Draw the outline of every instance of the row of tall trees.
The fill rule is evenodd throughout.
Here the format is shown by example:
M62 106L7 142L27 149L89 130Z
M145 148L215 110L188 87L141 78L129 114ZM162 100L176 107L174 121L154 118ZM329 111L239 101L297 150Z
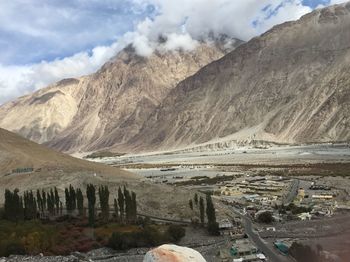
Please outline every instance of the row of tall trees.
M213 235L217 235L219 230L218 224L216 221L216 217L215 208L210 194L206 194L206 201L204 199L201 195L199 198L197 192L194 196L193 201L191 198L189 201L189 205L192 211L196 206L199 210L199 217L201 225L204 226L205 222L205 215L207 218L207 228L209 233ZM206 202L206 206L205 203Z
M43 190L37 190L36 195L31 191L25 191L22 197L19 194L19 190L17 189L13 191L7 190L5 192L5 218L12 221L17 221L25 219L29 220L37 218L42 214L55 215L63 215L63 205L60 199L57 188L53 188L47 192ZM94 227L96 212L96 194L98 194L101 211L101 220L108 223L110 211L109 200L110 192L108 186L100 186L97 188L91 184L87 184L86 193L88 208L89 225ZM137 204L135 192L130 191L124 186L123 191L120 187L118 190L118 198L114 198L114 210L117 220L124 223L132 223L136 221L137 217ZM64 190L65 194L65 206L68 214L72 215L78 213L79 216L85 216L84 199L83 191L79 188L75 188L71 185Z
M118 221L128 223L132 223L136 221L137 217L137 208L136 193L130 191L125 187L124 186L123 191L120 187L118 190L118 200L116 197L114 200L114 212L116 217Z
M17 222L20 220L29 220L34 219L46 212L47 212L53 215L62 212L62 205L60 201L57 189L56 187L48 192L37 190L36 195L31 191L25 191L21 197L17 188L13 191L5 190L5 203L4 214L6 219Z

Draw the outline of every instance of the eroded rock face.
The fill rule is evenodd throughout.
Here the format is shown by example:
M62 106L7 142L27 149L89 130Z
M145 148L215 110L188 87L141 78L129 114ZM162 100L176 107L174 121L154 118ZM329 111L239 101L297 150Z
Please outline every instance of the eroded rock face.
M200 144L208 141L227 140L243 140L250 137L260 140L266 140L278 142L312 142L345 141L350 140L350 16L349 3L315 11L303 17L299 21L284 23L242 45L221 59L212 63L184 81L174 88L152 114L137 136L130 140L130 145L135 151L177 148Z
M161 246L156 248L148 252L147 253L144 258L143 262L204 262L206 261L199 252L196 251L190 248L177 246L178 245L163 245Z
M126 48L106 64L95 74L77 79L66 79L39 91L6 104L0 107L0 127L16 132L27 138L40 143L45 143L58 150L71 152L96 150L113 146L124 143L137 134L143 123L173 88L181 81L197 72L201 68L211 62L220 58L235 47L233 41L231 49L227 49L227 45L220 38L220 41L211 43L201 43L192 51L158 51L149 57L139 57L130 46ZM241 44L237 40L236 45Z

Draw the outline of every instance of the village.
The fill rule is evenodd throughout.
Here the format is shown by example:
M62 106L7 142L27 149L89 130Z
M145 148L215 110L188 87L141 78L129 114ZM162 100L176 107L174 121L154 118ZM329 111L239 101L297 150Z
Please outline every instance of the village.
M335 219L346 220L350 213L350 203L349 193L343 188L332 184L329 178L310 176L276 175L260 175L256 172L237 172L213 165L182 165L169 168L134 169L131 171L143 174L146 180L157 183L183 187L205 193L211 193L216 201L220 234L227 240L220 247L214 261L292 261L290 254L293 250L293 243L307 243L310 238L327 236L327 232L334 232L334 228L325 229L324 224ZM321 231L316 230L321 227Z

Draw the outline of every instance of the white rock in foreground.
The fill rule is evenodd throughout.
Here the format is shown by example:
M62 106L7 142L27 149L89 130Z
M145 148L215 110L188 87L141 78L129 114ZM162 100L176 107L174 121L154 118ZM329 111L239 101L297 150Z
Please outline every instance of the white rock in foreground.
M199 252L190 248L173 245L166 244L149 251L145 256L143 262L206 262L206 261Z

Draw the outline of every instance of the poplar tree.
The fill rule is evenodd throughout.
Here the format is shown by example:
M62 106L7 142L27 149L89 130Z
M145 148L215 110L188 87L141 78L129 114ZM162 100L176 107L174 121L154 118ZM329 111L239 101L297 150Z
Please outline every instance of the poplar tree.
M132 202L131 198L130 193L126 188L124 185L124 191L123 189L124 194L125 204L125 212L126 222L129 223L131 219L132 215L131 216L132 212Z
M41 194L39 189L38 188L36 192L37 206L41 213L43 213L44 212L43 207L43 202Z
M125 207L124 196L120 187L119 186L118 193L118 204L120 212L120 219L122 223L124 220L124 212L125 208L123 207Z
M47 203L47 198L46 193L43 189L42 191L42 197L43 209L45 212L47 205L46 206Z
M84 214L84 199L83 194L80 188L78 188L77 190L76 188L76 193L77 207L79 215L79 216L83 216Z
M206 211L208 223L208 232L213 235L217 235L219 232L218 223L216 222L216 218L215 209L213 204L212 199L210 194L207 194L206 197L207 206Z
M68 188L65 188L65 201L67 213L71 213L71 208L72 210L71 205L70 194Z
M88 184L87 187L86 193L88 200L88 204L89 220L89 224L92 228L94 226L95 220L95 209L96 197L95 188L92 184Z
M191 198L189 201L189 206L192 211L193 209L193 203Z
M119 221L119 211L117 210L119 210L118 206L118 202L116 198L114 198L114 213L117 221Z
M59 214L60 204L60 199L57 188L56 186L54 189L54 197L56 210L56 214Z
M109 191L108 186L100 186L98 190L100 205L101 210L102 218L104 222L108 222L109 216Z
M23 200L18 194L19 190L17 189L16 189L12 192L6 188L5 193L5 204L4 208L5 214L5 218L9 220L17 223L19 221L24 219L24 215Z
M202 197L200 197L199 202L200 219L202 225L204 225L204 216L205 218L204 211L205 211L204 208L205 210L204 205L204 201Z
M24 213L24 219L29 220L35 219L37 214L37 205L36 200L34 196L33 191L25 191L23 195Z
M198 206L198 195L199 194L195 193L194 198L195 205Z
M76 210L77 206L76 201L76 193L74 188L71 184L69 187L69 192L71 204L71 209L72 211Z
M136 193L134 192L132 192L131 202L132 204L132 218L133 222L136 222L137 218L137 208Z

